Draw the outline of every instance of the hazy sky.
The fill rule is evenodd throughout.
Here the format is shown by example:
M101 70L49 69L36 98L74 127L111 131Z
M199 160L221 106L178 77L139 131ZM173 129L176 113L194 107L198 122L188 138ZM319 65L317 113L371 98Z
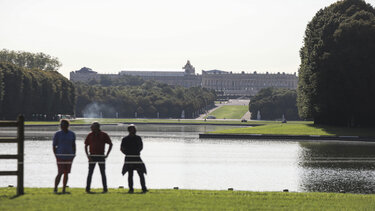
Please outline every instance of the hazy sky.
M189 59L199 74L202 70L217 69L236 72L244 71L273 72L297 72L300 63L299 50L303 43L303 37L306 26L318 10L337 1L334 0L226 0L191 0L187 1L171 0L49 0L0 0L0 48L33 52L43 52L59 58L63 65L58 71L68 78L69 72L86 66L101 73L115 73L127 69L180 69ZM375 5L375 0L366 0L370 4Z

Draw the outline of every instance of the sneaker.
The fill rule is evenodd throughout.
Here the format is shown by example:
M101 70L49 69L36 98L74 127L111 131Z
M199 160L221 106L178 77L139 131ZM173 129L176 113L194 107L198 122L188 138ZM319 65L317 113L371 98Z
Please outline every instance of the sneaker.
M134 189L129 189L128 193L130 194L134 193Z
M107 188L103 189L103 192L101 193L107 193L108 191L108 189Z
M90 189L86 188L85 192L89 194L93 193L91 192Z
M149 191L147 190L149 189L145 188L143 190L142 188L142 193L145 193Z

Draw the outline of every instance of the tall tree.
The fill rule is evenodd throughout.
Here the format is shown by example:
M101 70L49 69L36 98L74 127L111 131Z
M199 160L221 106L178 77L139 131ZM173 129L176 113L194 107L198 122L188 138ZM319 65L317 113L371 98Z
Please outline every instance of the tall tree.
M345 125L375 125L375 102L374 98L375 90L375 9L369 4L362 0L343 0L335 3L319 11L307 26L304 41L304 45L300 51L301 63L299 71L298 98L298 103L299 113L302 118L313 118L315 123L320 124Z
M60 66L61 68L61 64L58 59L49 55L39 52L41 53L33 53L21 51L16 51L4 49L0 51L0 62L4 62L13 64L17 66L26 68L31 69L35 68L36 69L48 71L57 71Z

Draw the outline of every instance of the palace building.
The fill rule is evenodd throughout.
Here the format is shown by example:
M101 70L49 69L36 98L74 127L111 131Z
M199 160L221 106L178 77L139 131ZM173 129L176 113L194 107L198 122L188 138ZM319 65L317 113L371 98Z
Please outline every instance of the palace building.
M99 80L101 76L106 76L112 78L129 75L134 76L138 76L146 80L152 80L171 85L179 85L185 87L202 87L215 90L226 96L254 96L260 89L270 87L294 89L297 89L298 78L295 73L293 74L279 73L275 74L267 73L259 73L255 72L251 73L235 73L219 70L207 70L209 71L202 70L202 75L196 74L195 69L188 60L186 64L180 71L159 71L125 70L121 71L117 74L99 74L89 68L85 67L70 73L70 80L76 82L76 81L87 82L91 80Z

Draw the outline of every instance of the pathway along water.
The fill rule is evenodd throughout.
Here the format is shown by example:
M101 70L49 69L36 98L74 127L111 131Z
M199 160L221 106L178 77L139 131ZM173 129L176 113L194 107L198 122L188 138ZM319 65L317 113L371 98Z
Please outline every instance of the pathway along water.
M147 165L148 173L146 180L148 188L168 188L225 190L229 188L236 190L267 191L281 191L285 189L302 192L309 191L375 193L375 143L329 141L325 142L305 142L267 140L199 139L197 134L220 129L228 128L228 126L180 125L139 125L138 130L144 141L143 159ZM25 187L52 187L57 169L52 151L52 135L59 128L55 127L28 127L26 131L25 154ZM126 186L126 177L121 176L121 169L124 157L119 150L121 139L125 134L125 126L102 126L111 137L115 147L107 160L107 170L108 184L110 188L116 188L120 186ZM84 150L83 140L89 131L89 126L72 126L71 129L77 133L77 155L74 161L69 181L70 187L85 187L88 165ZM11 170L16 168L16 161L8 160L2 160L0 164L0 170ZM16 153L16 146L12 144L4 144L0 150L0 154ZM0 186L4 187L16 183L15 177L0 177ZM101 188L99 171L95 171L92 187ZM0 133L12 135L12 131L1 130ZM136 178L135 185L139 189L139 182Z

